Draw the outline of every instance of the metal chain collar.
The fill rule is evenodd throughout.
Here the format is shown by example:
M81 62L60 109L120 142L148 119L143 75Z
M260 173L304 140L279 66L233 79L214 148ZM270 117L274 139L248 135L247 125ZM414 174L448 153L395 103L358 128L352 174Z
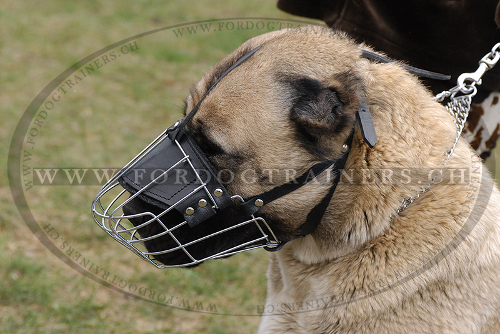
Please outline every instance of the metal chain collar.
M451 115L455 118L455 123L457 127L457 135L454 143L450 150L445 155L446 160L441 169L442 173L457 145L468 117L472 102L472 97L476 96L477 90L476 85L482 85L482 76L489 70L495 66L500 59L500 43L497 43L479 62L479 67L474 73L464 73L459 76L457 80L457 85L448 91L443 91L435 96L434 100L440 102L449 97L450 101L447 103L446 108ZM412 203L418 199L422 194L429 190L431 186L437 179L433 178L426 187L424 187L414 196L402 201L402 206L395 212L398 214L404 210Z

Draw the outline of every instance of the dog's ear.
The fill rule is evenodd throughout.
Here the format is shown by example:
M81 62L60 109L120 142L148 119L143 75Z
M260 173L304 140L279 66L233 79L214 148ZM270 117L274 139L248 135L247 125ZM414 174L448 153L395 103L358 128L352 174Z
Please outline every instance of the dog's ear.
M327 134L332 135L342 131L349 121L344 112L344 103L333 88L326 87L319 81L309 78L298 78L290 82L292 87L293 100L293 104L290 115L291 120L296 124L298 132L308 140L317 141L319 136Z

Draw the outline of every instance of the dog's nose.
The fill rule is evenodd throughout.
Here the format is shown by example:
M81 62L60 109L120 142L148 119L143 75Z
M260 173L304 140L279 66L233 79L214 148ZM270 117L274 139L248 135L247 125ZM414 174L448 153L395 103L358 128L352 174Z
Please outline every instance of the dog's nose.
M132 201L124 205L122 209L124 216L132 216L142 212L136 209L138 208L132 204L135 202L132 199ZM131 218L127 218L134 226L138 226L144 222L144 216L139 216Z
M138 197L129 200L122 208L123 213L128 220L136 227L149 221L152 223L147 225L157 225L160 220L164 225L174 226L183 222L184 220L182 215L176 210L169 210L165 214L165 209L153 205L144 201ZM155 219L157 222L153 223ZM157 216L162 218L156 218Z
M142 225L141 224L151 219L151 214L150 213L157 214L163 210L150 204L145 202L139 198L135 197L127 202L122 208L123 214L126 216L136 216L134 217L126 217L134 226Z

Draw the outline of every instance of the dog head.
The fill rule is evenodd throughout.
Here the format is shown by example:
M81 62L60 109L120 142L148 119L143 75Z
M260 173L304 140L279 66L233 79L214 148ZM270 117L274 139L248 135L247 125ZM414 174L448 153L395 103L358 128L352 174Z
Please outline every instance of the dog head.
M249 40L215 66L192 90L186 101L186 112L190 111L202 100L196 113L185 126L186 135L193 139L208 158L229 193L246 198L261 194L289 181L305 172L312 166L323 161L334 160L342 154L343 145L354 130L354 138L345 169L416 167L438 165L454 138L453 122L447 113L436 114L437 103L432 101L430 93L420 85L417 79L397 64L379 64L363 58L361 54L368 46L356 44L343 33L317 27L306 27L269 33ZM329 205L325 216L313 233L305 238L293 241L290 247L305 261L311 262L344 254L383 232L402 200L410 196L415 188L380 184L365 185L340 184ZM166 228L160 224L144 224L148 217L132 217L141 211L159 215L164 209L135 197L124 205L123 210L133 224L140 227L139 232L149 253L171 248L175 251L154 256L157 261L169 265L190 262L189 257L201 258L229 249L259 237L259 228L235 229L217 236L217 230L229 228L247 216L238 205L232 205L197 226L182 225L183 215L173 209L161 217L167 229L177 225L174 239L170 234L148 240L150 236L161 234ZM256 214L264 218L278 240L289 241L299 234L302 225L311 211L327 194L332 183L327 174L323 173L300 188L266 205ZM372 150L364 141L356 121L356 113L363 100L369 105L379 140ZM251 57L219 80L228 69L251 50L261 46ZM431 131L427 129L425 116L440 124ZM175 247L181 244L189 246L189 254ZM208 235L215 235L209 239L202 239ZM216 87L206 94L216 82Z

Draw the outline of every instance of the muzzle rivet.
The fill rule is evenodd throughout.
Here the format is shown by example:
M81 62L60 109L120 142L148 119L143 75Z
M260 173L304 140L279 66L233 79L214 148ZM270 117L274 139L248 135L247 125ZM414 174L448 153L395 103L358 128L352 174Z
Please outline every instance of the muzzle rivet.
M203 208L206 207L207 203L208 202L204 199L200 199L198 203L199 207Z
M260 199L256 199L254 204L256 205L254 206L261 207L264 205L264 201Z
M347 144L343 144L342 149L341 149L343 153L345 153L349 150L349 146Z
M223 190L219 188L218 188L214 190L214 195L217 197L221 197L223 194Z
M187 215L191 215L194 214L195 210L193 209L195 208L189 207L185 210L185 212Z

